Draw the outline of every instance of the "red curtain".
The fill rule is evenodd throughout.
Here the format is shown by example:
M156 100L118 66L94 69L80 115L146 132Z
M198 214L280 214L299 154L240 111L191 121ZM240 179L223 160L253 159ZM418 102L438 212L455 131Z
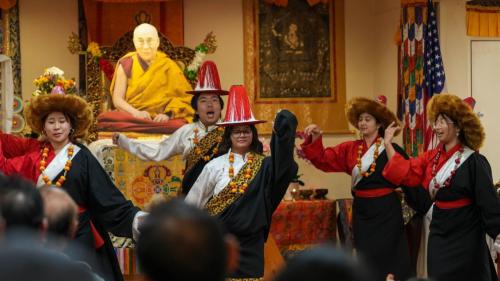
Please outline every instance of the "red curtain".
M140 12L144 11L150 18L150 23L156 27L160 33L164 34L174 45L180 46L184 44L183 17L183 0L88 0L84 0L85 18L86 16L89 42L94 41L103 46L110 46L125 33L134 29L137 24L136 17Z

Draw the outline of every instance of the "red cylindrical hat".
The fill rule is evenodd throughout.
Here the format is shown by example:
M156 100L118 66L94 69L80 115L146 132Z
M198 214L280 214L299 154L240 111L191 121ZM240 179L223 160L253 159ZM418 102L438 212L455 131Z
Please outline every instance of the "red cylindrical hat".
M227 95L228 91L221 89L221 85L218 72L216 65L213 61L206 60L202 65L198 73L198 79L194 91L188 91L185 93L192 94L196 94L211 93L221 95Z
M233 85L230 89L228 98L228 102L226 114L223 122L216 124L222 126L250 125L267 122L262 120L256 120L253 114L251 109L249 99L245 87L241 85Z

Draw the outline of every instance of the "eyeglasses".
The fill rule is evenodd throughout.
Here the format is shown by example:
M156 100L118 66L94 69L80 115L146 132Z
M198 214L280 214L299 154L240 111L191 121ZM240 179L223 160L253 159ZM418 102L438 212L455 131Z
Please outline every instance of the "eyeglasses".
M452 121L447 120L443 118L443 119L440 118L436 120L432 123L432 127L434 128L441 127L445 127L445 125L447 126L449 124L454 124L454 122Z
M231 135L234 136L246 136L251 134L253 132L250 130L235 130L231 132Z

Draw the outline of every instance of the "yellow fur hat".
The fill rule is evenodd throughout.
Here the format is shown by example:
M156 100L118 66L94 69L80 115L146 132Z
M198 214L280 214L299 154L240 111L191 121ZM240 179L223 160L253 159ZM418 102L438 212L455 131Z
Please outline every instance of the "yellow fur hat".
M24 112L28 124L32 129L34 131L40 134L43 132L44 127L43 120L49 114L53 112L62 112L69 115L75 124L71 124L73 129L75 130L71 137L77 139L81 139L85 138L92 123L93 119L92 111L90 105L82 98L73 94L55 93L50 94L41 94L32 98L31 99Z
M359 116L363 113L367 113L374 116L384 129L387 128L393 121L397 125L399 125L399 122L394 113L385 105L387 100L385 96L378 96L376 101L374 100L362 97L357 97L350 100L346 105L345 109L347 117L349 121L354 127L358 128L358 120ZM399 134L398 130L395 135Z
M438 94L433 96L427 105L427 114L429 122L434 122L440 114L444 114L454 121L463 133L465 140L467 146L474 150L479 150L483 143L485 138L485 134L484 129L477 115L473 111L472 107L464 101L455 95L449 94Z

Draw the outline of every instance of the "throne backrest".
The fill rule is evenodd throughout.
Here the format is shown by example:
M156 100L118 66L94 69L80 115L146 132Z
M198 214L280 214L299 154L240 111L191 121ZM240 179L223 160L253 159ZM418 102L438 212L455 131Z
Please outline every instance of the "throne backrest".
M112 108L111 94L109 89L110 83L100 69L99 62L91 58L87 54L86 61L86 65L85 70L86 80L85 99L93 106L94 118L94 124L90 127L89 141L93 141L97 139L97 115ZM174 46L163 34L159 33L160 44L158 49L166 54L173 60L177 62L182 70L191 63L195 56L195 50L182 46ZM107 60L114 65L123 56L129 52L135 51L133 40L133 31L129 31L117 40L113 46L101 46L102 58ZM188 80L193 86L196 81Z

